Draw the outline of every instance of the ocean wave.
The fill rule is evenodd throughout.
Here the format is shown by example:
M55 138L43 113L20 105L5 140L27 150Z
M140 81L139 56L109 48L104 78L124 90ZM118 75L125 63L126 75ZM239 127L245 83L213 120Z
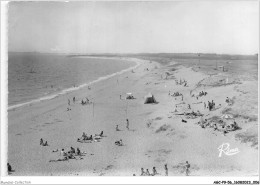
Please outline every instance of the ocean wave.
M119 59L135 62L136 64L136 65L132 67L122 70L118 72L113 73L105 76L100 77L97 79L88 83L82 84L78 86L65 89L57 93L50 95L42 97L32 100L28 102L18 104L14 105L8 106L8 111L13 109L40 102L53 99L59 96L67 94L73 91L75 91L83 88L94 84L104 80L106 80L115 76L118 75L122 74L126 72L134 69L140 66L142 60L143 62L144 60L132 58L121 58ZM84 56L86 58L100 58L105 59L103 58L112 59L118 59L120 58L108 57L92 57ZM84 57L83 56L79 56L82 57Z

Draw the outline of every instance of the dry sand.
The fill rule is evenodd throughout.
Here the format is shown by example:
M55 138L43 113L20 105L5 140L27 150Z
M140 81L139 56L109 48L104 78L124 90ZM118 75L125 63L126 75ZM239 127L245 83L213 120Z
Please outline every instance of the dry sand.
M194 71L190 68L179 66L174 67L174 61L168 65L162 65L156 62L143 61L139 67L132 72L130 71L92 85L90 90L86 88L46 101L8 111L8 161L13 167L15 171L10 175L83 175L94 176L103 175L110 176L117 175L130 176L134 174L139 175L141 167L150 171L154 165L160 174L164 175L163 167L167 162L170 176L185 176L182 165L187 161L191 164L190 175L199 176L246 176L258 174L258 154L257 141L258 137L257 96L257 81L243 81L238 83L223 85L209 86L213 78L203 73ZM180 116L175 116L173 112L176 105L182 102L180 97L175 98L168 95L169 91L173 92L180 91L184 96L184 104L178 105L178 112L189 111L186 104L190 104L193 111L199 110L209 118L222 115L222 110L237 115L236 122L243 129L228 133L224 136L222 132L215 131L211 128L202 128L196 124L201 118L189 119ZM72 146L88 153L80 160L71 159L68 161L50 162L48 161L60 158L59 153L51 151L64 148L67 152ZM103 129L105 136L99 142L85 143L80 143L76 141L85 131L88 135L102 132ZM218 148L222 143L229 143L231 149L238 148L240 153L230 156L223 154L220 158ZM202 102L214 99L217 105L221 104L220 108L211 112L205 109ZM154 95L159 104L144 104L144 96L150 92ZM198 100L190 96L190 92L194 93L204 89L209 93ZM79 101L87 96L94 103L94 114L93 111L93 104L82 106ZM71 103L71 111L67 111L67 99L76 96L76 104ZM175 80L181 78L188 81L188 87L175 84ZM235 103L228 107L225 101L226 96L234 98ZM130 100L124 100L127 92L132 92L136 99ZM39 145L40 138L47 140L50 146L43 147ZM124 146L118 146L113 143L119 139L123 140ZM130 122L130 130L126 130L126 115ZM197 87L199 82L209 83L205 86ZM172 74L168 79L164 79L167 71ZM187 123L180 122L182 118L187 119ZM116 124L122 131L115 131ZM146 123L150 123L149 128Z

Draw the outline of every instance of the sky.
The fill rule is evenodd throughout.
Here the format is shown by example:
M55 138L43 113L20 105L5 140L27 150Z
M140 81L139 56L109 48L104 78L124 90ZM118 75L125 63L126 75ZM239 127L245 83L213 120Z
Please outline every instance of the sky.
M8 51L31 52L31 51L42 52L67 53L208 53L231 54L254 54L258 53L259 42L259 6L258 1L170 1L160 2L156 1L148 2L135 1L129 2L92 2L76 2L10 2L8 12Z

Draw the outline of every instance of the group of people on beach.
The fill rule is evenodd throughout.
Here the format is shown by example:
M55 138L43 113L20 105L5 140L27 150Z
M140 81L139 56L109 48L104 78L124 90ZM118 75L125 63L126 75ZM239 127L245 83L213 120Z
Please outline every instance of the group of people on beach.
M209 111L210 111L214 109L215 109L215 103L212 99L211 103L209 100L208 103L208 107Z
M207 92L202 91L198 93L200 94L198 95L199 97L204 96L208 95L207 94Z
M70 146L70 151L69 149L66 153L64 149L61 149L60 154L61 157L63 157L56 160L51 160L48 162L64 161L68 161L70 159L77 159L76 156L78 156L80 160L81 159L83 159L80 157L84 156L85 153L86 155L86 152L81 152L79 148L78 147L75 151L75 148L71 147ZM53 150L52 152L58 152L58 148L57 150Z
M102 139L101 138L105 136L103 135L104 133L102 130L100 134L95 134L94 138L92 135L88 136L87 137L87 133L86 135L84 131L82 135L82 136L76 140L79 142L90 141Z
M176 85L180 85L184 84L185 88L187 86L187 82L184 78L184 80L180 79L179 81L177 80L175 80L176 84Z
M144 168L141 168L141 172L140 176L152 176L161 175L157 172L156 167L153 167L152 172L152 173L149 172L149 168L148 170L147 168L145 172ZM185 161L187 162L183 165L184 170L185 170L186 175L187 177L190 173L190 165L188 161ZM165 176L168 176L168 167L166 163L164 166L165 174ZM134 175L135 177L135 174Z
M229 124L226 123L221 119L217 121L208 121L207 119L203 119L201 116L201 120L196 123L202 127L200 128L204 128L208 127L213 128L214 131L222 131L224 135L229 132L232 131L239 129L239 127L235 120L233 120L233 123Z
M81 101L81 105L86 105L90 103L90 101L86 96L85 101L83 98Z

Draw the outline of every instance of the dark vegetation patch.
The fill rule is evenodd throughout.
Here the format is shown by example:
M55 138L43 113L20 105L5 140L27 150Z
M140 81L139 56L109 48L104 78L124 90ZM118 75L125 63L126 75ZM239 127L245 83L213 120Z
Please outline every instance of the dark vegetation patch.
M170 125L167 125L165 124L161 126L154 132L157 133L158 133L166 131L170 128Z
M256 132L255 134L251 133L243 132L245 133L239 133L235 135L235 137L236 139L241 141L243 143L251 143L251 147L256 147L258 150L258 135Z

